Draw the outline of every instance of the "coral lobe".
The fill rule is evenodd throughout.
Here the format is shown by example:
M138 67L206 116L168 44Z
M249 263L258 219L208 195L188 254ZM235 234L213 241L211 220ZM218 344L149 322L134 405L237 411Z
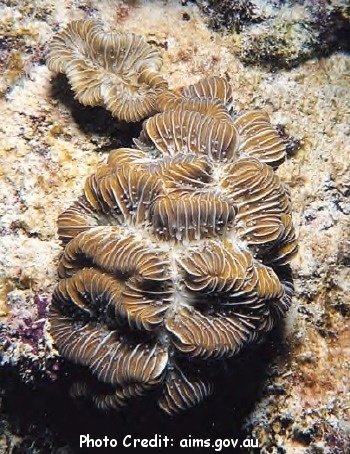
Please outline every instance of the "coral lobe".
M59 264L59 275L62 279L53 295L51 315L52 332L61 352L71 360L87 366L100 380L113 386L111 394L93 397L100 407L118 406L131 397L154 387L161 388L158 404L169 414L199 402L212 388L201 376L188 378L186 368L192 368L189 361L183 369L184 357L203 359L232 356L263 332L271 329L290 304L291 280L278 278L280 268L288 262L297 249L291 223L289 195L270 166L238 149L239 138L235 123L208 117L198 112L185 110L180 107L157 115L146 121L142 133L152 150L119 149L110 154L107 164L101 165L93 175L87 179L83 197L59 217L59 234L66 246ZM177 397L174 386L168 385L171 380L176 380ZM187 401L188 388L194 395ZM224 134L230 131L227 141Z
M139 137L134 139L136 148L122 148L111 152L106 164L102 164L86 181L81 198L59 216L58 231L65 248L59 262L58 273L61 279L53 294L50 313L52 334L61 353L69 359L88 368L109 389L102 392L82 386L76 394L89 394L100 408L118 408L132 398L154 389L158 404L165 412L172 414L197 404L212 391L212 382L205 375L203 360L230 357L271 329L290 306L293 287L288 264L297 249L292 219L289 191L273 171L285 160L285 145L264 111L243 112L232 118L229 110L232 104L232 89L225 79L215 76L178 90L168 91L163 84L150 109L143 112L136 107L133 111L149 117L144 123ZM150 49L140 51L141 41L134 37L100 34L98 24L92 21L74 23L53 44L49 63L54 70L65 70L74 87L79 64L77 59L67 64L66 54L58 58L62 37L83 32L91 46L83 47L91 59L102 58L105 63L110 61L110 43L126 39L129 47L119 68L129 74L139 71L138 81L158 67L158 63ZM99 103L107 89L105 81L81 92L82 103L89 103L91 95ZM119 118L125 102L115 100ZM74 89L80 97L80 75ZM92 77L90 70L82 69L84 77ZM126 56L137 54L128 64ZM154 72L151 80L162 78ZM124 117L130 122L135 117Z
M78 99L82 104L90 106L103 106L110 110L113 116L125 121L138 121L156 112L155 105L156 95L167 88L167 83L158 72L162 64L161 58L157 51L147 44L143 38L134 34L125 32L113 33L106 33L99 21L90 19L73 21L52 40L47 58L48 67L53 71L65 73Z

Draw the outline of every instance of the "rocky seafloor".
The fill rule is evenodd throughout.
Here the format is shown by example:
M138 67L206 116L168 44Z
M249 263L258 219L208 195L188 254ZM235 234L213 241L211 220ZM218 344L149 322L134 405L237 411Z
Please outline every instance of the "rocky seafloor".
M199 2L169 1L41 1L0 1L0 367L0 453L78 452L79 434L89 433L95 437L107 435L120 440L128 433L147 437L162 434L179 440L183 438L222 439L254 437L260 445L250 452L274 453L347 453L350 449L350 398L349 381L350 349L350 202L350 56L346 33L349 29L350 5L344 1L270 1ZM266 108L272 121L291 136L290 156L277 172L291 187L295 225L299 240L299 252L292 264L295 287L293 303L286 319L263 343L253 346L225 366L213 395L199 407L172 419L165 418L147 401L111 415L81 406L68 396L69 383L80 373L58 355L51 340L47 315L51 292L57 282L56 269L61 248L56 231L57 216L80 194L82 182L115 147L129 145L141 126L117 123L103 108L85 108L75 101L65 78L51 73L45 63L47 43L59 29L73 19L99 17L111 28L141 34L162 52L163 71L172 88L193 83L203 77L215 74L227 77L234 88L234 109Z

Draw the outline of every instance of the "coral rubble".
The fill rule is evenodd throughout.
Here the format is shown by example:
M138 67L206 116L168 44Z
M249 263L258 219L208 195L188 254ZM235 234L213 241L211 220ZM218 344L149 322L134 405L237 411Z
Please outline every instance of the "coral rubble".
M350 30L350 7L346 0L335 0L327 2L320 0L308 0L299 2L289 1L268 1L264 2L243 0L220 0L218 1L197 1L198 5L209 18L209 24L216 29L225 30L231 34L240 57L245 63L266 65L272 68L291 68L308 59L325 55L340 48L349 49L350 43L348 38Z
M254 12L255 6L253 2L249 0L198 0L197 2L199 6L209 18L209 25L215 29L220 29L225 28L237 31L241 31L242 27L250 22L254 19Z

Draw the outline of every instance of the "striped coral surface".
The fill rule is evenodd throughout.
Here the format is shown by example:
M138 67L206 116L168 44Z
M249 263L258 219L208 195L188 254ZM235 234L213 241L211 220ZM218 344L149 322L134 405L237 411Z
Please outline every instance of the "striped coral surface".
M118 408L134 398L152 391L158 404L165 412L172 414L196 405L213 390L213 385L204 368L208 359L213 361L234 356L245 346L267 333L286 312L291 302L293 288L289 264L297 249L288 188L274 172L286 157L285 144L270 122L268 114L260 109L231 115L232 93L227 80L217 77L212 77L177 91L162 90L155 102L157 113L145 120L139 137L135 139L135 147L114 150L94 174L87 178L81 197L58 218L58 232L64 247L58 269L60 280L53 294L50 315L52 333L61 355L85 367L104 385L103 391L81 385L76 394L89 394L99 408Z

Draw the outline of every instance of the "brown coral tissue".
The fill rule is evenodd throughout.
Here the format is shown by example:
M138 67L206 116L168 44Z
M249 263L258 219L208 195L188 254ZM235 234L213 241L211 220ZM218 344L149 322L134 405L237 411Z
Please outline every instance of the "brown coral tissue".
M182 90L164 93L156 101L161 112L145 120L139 138L135 139L136 148L114 150L109 157L86 181L82 196L58 218L59 237L65 246L58 268L60 280L53 294L50 315L52 333L61 355L85 367L104 385L103 391L82 386L75 393L89 395L100 409L118 408L137 396L151 392L161 409L171 415L198 404L214 388L204 366L235 355L245 346L267 333L286 312L290 304L293 290L289 263L297 248L292 220L289 190L273 171L285 158L285 146L264 111L249 111L232 118L227 108L233 98L229 85L224 79L213 77Z
M103 106L111 111L112 115L120 120L131 122L139 121L155 113L155 101L158 94L167 88L167 83L159 72L162 62L161 57L157 50L148 45L143 37L131 33L123 32L109 33L104 30L102 24L96 19L73 21L51 41L47 59L48 66L52 71L65 73L78 101L87 106Z

